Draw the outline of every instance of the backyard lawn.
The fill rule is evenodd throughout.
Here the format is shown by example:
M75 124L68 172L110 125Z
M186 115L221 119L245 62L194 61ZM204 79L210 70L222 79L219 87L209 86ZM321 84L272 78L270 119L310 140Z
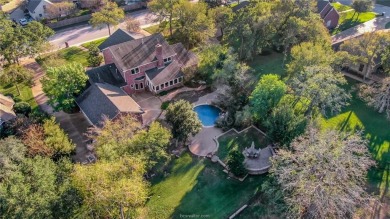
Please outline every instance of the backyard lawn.
M331 3L331 5L339 12L347 11L348 10L352 9L350 6L344 5L338 2Z
M254 57L252 61L247 62L247 63L254 71L255 76L259 79L261 75L266 74L277 74L281 76L282 77L286 76L285 69L283 64L284 54L271 51L270 54L264 55L258 55ZM287 60L284 62L286 63L289 61Z
M88 51L82 49L78 47L70 47L68 48L62 49L56 52L51 53L49 54L43 55L37 59L37 62L42 66L44 65L46 61L51 59L52 58L53 58L59 61L66 62L77 62L81 63L84 67L88 67L88 63L87 59L88 55Z
M31 88L26 84L24 83L20 83L19 85L20 93L21 93L19 97L18 92L15 86L9 85L0 85L0 93L3 94L11 94L15 97L17 97L21 99L21 101L26 102L30 104L33 110L37 108L38 106L33 96Z
M174 161L168 176L155 179L152 183L152 196L145 206L147 206L148 218L181 218L181 215L207 215L206 218L227 218L237 210L256 194L266 176L255 176L247 177L244 182L233 179L227 177L227 174L222 171L222 167L218 164L214 163L207 159L202 159L193 157L188 153L186 153Z
M366 22L375 18L376 16L377 15L373 12L368 12L362 13L361 12L359 16L357 13L354 15L354 10L350 11L348 11L340 14L339 26L332 31L331 34L334 35L338 33L353 27L362 23ZM345 7L341 6L338 7L343 8L342 10L344 10Z

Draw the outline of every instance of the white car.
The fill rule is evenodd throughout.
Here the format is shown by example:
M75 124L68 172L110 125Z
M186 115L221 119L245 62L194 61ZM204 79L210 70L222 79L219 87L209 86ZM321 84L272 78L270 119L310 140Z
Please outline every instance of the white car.
M28 24L28 20L25 18L23 18L19 20L20 25L24 26Z

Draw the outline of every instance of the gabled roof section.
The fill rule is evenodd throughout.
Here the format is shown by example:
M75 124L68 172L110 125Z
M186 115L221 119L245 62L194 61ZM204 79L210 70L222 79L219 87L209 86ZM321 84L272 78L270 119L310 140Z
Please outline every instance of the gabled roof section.
M106 83L114 86L121 87L126 85L126 83L120 72L117 69L115 64L108 64L103 66L102 66L88 70L86 73L88 76L91 84L96 83Z
M198 61L198 59L196 55L192 52L187 50L182 43L176 43L178 44L171 45L172 49L176 52L178 61L182 67L186 68L187 67L197 65Z
M169 64L165 67L161 69L156 68L146 71L146 74L154 85L159 85L184 75L181 70L181 66L179 62L175 60Z
M12 109L14 104L14 102L12 99L12 98L0 94L0 125L4 122L8 121L14 118L16 118L16 115Z
M2 94L0 94L0 104L4 105L10 108L12 108L15 103L14 100L10 97L6 96Z
M102 120L103 115L107 116L110 120L111 119L115 118L118 114L123 113L141 113L143 112L138 104L120 88L113 86L109 84L97 83L93 84L77 98L76 102L81 109L88 118L94 125L98 125Z
M232 10L233 12L237 12L241 9L246 7L251 3L248 1L244 1L239 4L233 7Z
M101 50L103 50L111 46L130 41L135 39L132 36L125 31L119 28L118 30L117 30L110 36L101 44L97 47Z
M330 4L329 1L324 0L321 0L317 1L317 12L320 13L321 13L324 8L329 4Z
M35 10L42 1L44 1L50 4L51 4L53 3L48 0L29 0L26 7L27 7L28 11L32 12L36 11Z
M123 43L108 47L113 55L113 56L116 61L117 65L122 71L131 69L151 62L156 60L155 47L158 43L162 45L163 57L169 57L175 55L175 52L168 44L160 33L158 33L139 39L137 39Z

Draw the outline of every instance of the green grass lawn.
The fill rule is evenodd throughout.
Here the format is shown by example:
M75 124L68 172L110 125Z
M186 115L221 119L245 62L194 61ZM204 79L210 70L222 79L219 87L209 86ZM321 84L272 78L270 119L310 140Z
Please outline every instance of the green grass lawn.
M81 63L84 67L88 67L88 63L87 59L88 55L88 51L82 49L78 47L71 47L63 49L62 49L56 52L55 52L48 54L43 55L35 60L42 66L45 66L46 63L50 68L53 65L57 66L58 65L66 64L68 62L76 62Z
M364 135L369 142L369 149L378 165L370 170L368 176L368 190L377 194L379 194L383 201L389 203L389 195L388 191L390 179L389 180L390 162L390 153L389 149L390 145L390 121L386 120L384 114L379 114L373 109L369 107L361 100L357 98L356 93L354 93L353 98L350 105L344 111L338 115L327 119L323 119L322 124L324 128L335 128L344 131L350 131L364 129Z
M161 24L157 24L143 29L151 34L158 33L162 33L163 36L166 37L170 36L169 26L167 23L165 26ZM173 21L173 34L175 31L175 24Z
M29 86L25 83L20 83L19 86L20 92L21 94L19 96L16 87L9 84L7 85L0 85L0 93L5 94L11 94L15 97L21 98L20 99L24 102L26 102L30 104L33 110L36 109L37 109L38 105L33 96L32 91L30 86Z
M180 218L180 215L207 215L207 218L227 218L249 200L259 189L261 184L266 178L266 176L249 177L243 182L228 178L219 165L214 163L207 159L200 159L192 157L189 153L186 153L179 158L173 161L172 167L167 176L156 179L152 182L152 196L145 206L147 206L148 218Z
M272 51L271 54L263 55L258 55L254 57L252 61L247 62L247 63L254 71L255 76L259 79L261 75L266 74L277 74L281 76L282 77L286 76L286 73L283 62L284 55L283 53L279 53ZM288 61L287 59L285 63L289 62Z
M376 4L381 4L382 5L389 6L390 8L390 0L376 0Z
M264 135L254 128L250 128L240 133L238 133L234 131L230 131L224 135L218 138L219 143L220 143L217 154L222 161L226 162L227 157L229 152L234 149L238 149L239 151L243 151L246 147L250 147L253 141L255 144L256 148L266 148L269 143L268 139Z
M373 12L368 12L362 13L358 16L356 13L354 16L354 11L347 11L349 12L341 13L340 14L339 26L332 31L331 34L334 35L338 33L353 27L362 23L366 22L375 18L376 16L377 15Z
M348 10L352 9L350 6L344 5L338 2L331 3L331 5L339 12L347 11Z
M104 37L104 38L99 39L89 42L82 44L81 46L87 49L88 49L90 45L95 44L98 46L104 42L108 37Z

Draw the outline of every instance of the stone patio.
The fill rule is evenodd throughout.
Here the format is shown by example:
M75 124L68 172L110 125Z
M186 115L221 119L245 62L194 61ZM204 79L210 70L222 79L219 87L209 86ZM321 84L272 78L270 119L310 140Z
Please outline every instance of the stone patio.
M189 146L189 150L194 154L200 156L207 156L208 154L212 154L216 152L218 148L216 143L214 139L221 134L222 134L222 130L218 128L212 127L204 127L200 132L191 139L191 143Z

